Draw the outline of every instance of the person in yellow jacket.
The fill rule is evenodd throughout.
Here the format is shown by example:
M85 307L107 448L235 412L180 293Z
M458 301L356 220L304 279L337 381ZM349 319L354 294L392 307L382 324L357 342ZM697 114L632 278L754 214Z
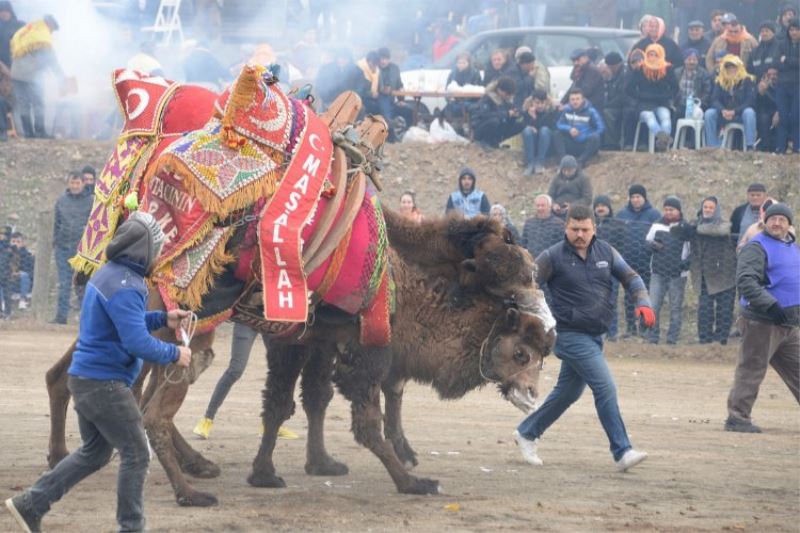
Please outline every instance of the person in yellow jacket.
M59 29L58 23L52 15L45 15L43 19L28 23L15 32L10 41L12 59L11 74L18 111L21 117L22 129L25 137L47 137L44 124L45 110L43 76L49 70L57 77L60 83L64 82L65 76L55 54L53 46L53 32Z

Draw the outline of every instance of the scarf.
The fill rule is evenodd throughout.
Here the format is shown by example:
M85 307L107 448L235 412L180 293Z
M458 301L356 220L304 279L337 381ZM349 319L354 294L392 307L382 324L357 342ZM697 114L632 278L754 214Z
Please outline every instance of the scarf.
M665 50L660 44L652 44L647 46L645 53L645 58L642 67L643 73L646 78L651 81L657 81L663 79L666 75L667 69L672 65L665 60ZM651 52L655 53L657 57L650 57Z
M10 42L10 46L12 57L15 60L38 50L52 48L52 34L50 29L43 20L39 20L27 24L18 30L12 37Z
M751 35L747 32L746 27L742 25L740 33L734 37L729 34L727 28L722 34L722 35L728 44L738 44L740 45L747 40L751 38Z
M373 97L376 97L378 93L378 89L380 74L380 69L377 69L374 71L371 70L365 57L364 59L359 60L356 64L361 70L366 80L370 82L371 87L370 90Z
M715 80L723 89L729 93L732 93L734 87L744 80L747 79L755 80L754 76L748 74L742 61L737 55L729 54L723 57L720 63L719 73ZM729 76L725 67L725 63L732 63L737 66L737 70L733 76Z

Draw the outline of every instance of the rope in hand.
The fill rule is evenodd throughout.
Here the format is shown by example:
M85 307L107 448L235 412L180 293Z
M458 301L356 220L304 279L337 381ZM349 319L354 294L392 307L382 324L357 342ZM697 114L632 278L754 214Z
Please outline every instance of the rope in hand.
M189 310L189 316L181 321L177 329L181 341L184 346L188 348L196 331L198 322L198 316L193 312ZM180 367L174 365L170 367L165 367L164 373L165 377L165 382L173 385L181 383L186 379L188 368ZM180 374L180 377L173 379L176 374ZM185 322L186 327L183 326Z

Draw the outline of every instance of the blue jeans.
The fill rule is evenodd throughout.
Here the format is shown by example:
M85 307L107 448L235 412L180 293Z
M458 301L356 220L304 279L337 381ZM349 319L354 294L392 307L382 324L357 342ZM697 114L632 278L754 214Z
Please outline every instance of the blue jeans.
M788 140L792 140L795 152L800 151L800 87L779 83L776 88L776 100L779 116L779 122L777 130L776 145L776 150L782 152L786 150L788 145Z
M533 127L528 126L523 129L522 134L524 146L525 162L528 165L544 165L552 138L552 131L547 127L543 127L536 133Z
M217 411L224 401L233 385L241 378L247 365L254 341L258 335L257 331L241 323L234 323L231 350L231 358L228 367L220 378L216 385L206 410L205 416L213 420Z
M616 387L602 351L603 342L601 337L575 332L559 332L557 336L554 351L562 362L557 383L540 408L524 420L518 427L520 434L529 439L537 439L579 398L587 384L592 391L598 416L610 442L610 448L615 461L620 459L626 451L632 448L617 404Z
M143 494L144 482L150 460L148 445L138 405L129 387L121 381L101 381L70 376L68 382L69 389L73 396L82 440L82 445L39 479L23 496L24 504L40 517L49 511L51 504L59 500L75 485L107 464L115 448L119 450L120 458L117 487L117 519L121 531L143 531L145 524L143 505Z
M682 309L685 291L686 278L680 276L671 278L652 272L649 290L651 300L656 317L655 325L649 331L647 335L648 342L659 343L660 336L661 310L665 297L669 297L670 322L667 334L667 342L673 344L677 343L682 325Z
M749 107L744 109L740 116L735 116L732 121L728 121L721 117L721 113L715 108L710 108L704 112L706 143L708 147L721 147L720 128L729 122L737 122L739 121L743 124L746 149L754 147L756 141L757 125L756 113L753 109Z
M640 112L640 122L644 122L648 128L654 135L661 132L671 135L672 124L670 111L668 108L659 106L654 109L656 110L645 110Z
M31 277L29 273L24 271L19 273L19 291L21 298L25 299L29 298L32 287L32 281Z
M67 261L75 254L75 248L64 248L56 247L54 250L58 276L58 294L56 320L66 322L69 312L70 297L71 293L73 272L72 268Z

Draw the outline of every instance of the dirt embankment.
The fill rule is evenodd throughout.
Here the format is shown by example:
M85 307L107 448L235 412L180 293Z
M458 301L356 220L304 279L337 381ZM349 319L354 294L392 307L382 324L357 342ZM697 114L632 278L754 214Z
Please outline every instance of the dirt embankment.
M800 195L800 157L712 150L691 151L686 150L660 154L605 152L585 170L593 184L595 194L609 194L618 210L627 200L627 187L636 182L646 185L652 203L658 208L665 195L676 194L683 198L685 215L691 219L703 197L713 194L719 197L725 216L744 200L747 185L756 180L766 184L770 194L797 208ZM396 206L401 193L408 189L415 190L422 212L429 216L443 214L448 194L455 189L457 174L464 165L473 168L478 177L478 186L487 193L491 201L504 204L509 210L512 220L520 226L531 213L533 196L547 189L556 170L552 161L545 174L524 178L520 151L504 149L487 151L473 145L456 145L396 144L386 146L387 164L383 175L385 190L382 196L385 205ZM64 189L63 179L68 171L90 164L100 171L113 145L107 141L20 140L0 144L0 223L5 223L9 216L17 214L20 227L35 241L35 217L37 212L51 208L56 198Z

